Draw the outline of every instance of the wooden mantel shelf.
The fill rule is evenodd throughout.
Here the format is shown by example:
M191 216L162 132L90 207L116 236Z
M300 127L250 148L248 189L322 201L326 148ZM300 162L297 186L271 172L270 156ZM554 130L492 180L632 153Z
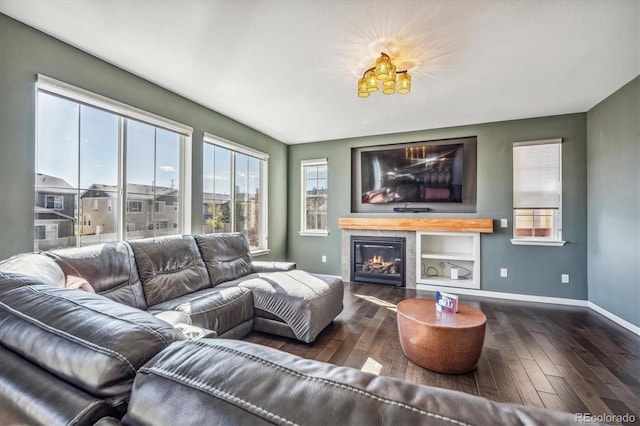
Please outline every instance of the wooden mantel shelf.
M493 233L493 219L487 218L474 218L470 219L454 218L372 218L350 217L341 217L338 222L340 229L369 230L417 231L465 232Z

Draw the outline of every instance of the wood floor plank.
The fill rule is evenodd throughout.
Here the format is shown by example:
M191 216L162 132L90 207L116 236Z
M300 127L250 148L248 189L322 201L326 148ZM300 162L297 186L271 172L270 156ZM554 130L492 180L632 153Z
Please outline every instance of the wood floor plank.
M386 307L379 307L376 312L374 316L367 323L366 327L364 331L360 336L354 348L354 349L358 350L367 351L373 343L375 337L378 332L381 325L385 318L385 313Z
M585 329L577 332L579 335L573 337L585 348L601 363L611 371L615 376L635 393L640 395L640 374L637 366L631 366L627 365L627 360L619 356L616 349L610 347L606 344L601 345L602 341L591 341L592 338Z
M505 337L513 349L514 351L514 358L533 360L533 357L528 350L520 338L519 334L514 328L512 324L507 316L504 312L496 312L496 320L500 323L505 334ZM508 358L510 361L516 359Z
M479 391L477 382L475 376L474 371L468 373L459 375L457 378L458 382L458 389L463 392L474 395L479 395Z
M561 400L567 411L575 413L588 413L589 411L586 406L573 389L564 377L558 377L553 375L548 377L548 379L554 388L555 392Z
M613 414L609 407L602 400L597 393L581 375L573 367L561 366L557 366L564 378L587 408L588 412L602 414Z
M521 359L516 359L514 360L508 361L507 365L514 379L515 384L521 399L524 404L533 406L544 407L544 405L533 383L521 363Z
M615 417L613 417L610 423L624 425L640 425L640 418L635 414L633 410L622 402L617 400L612 400L603 398L603 400L611 410L614 414ZM618 417L621 421L617 421ZM629 420L633 417L633 421Z
M567 354L571 352L571 351L565 343L564 338L560 341L554 339L553 343L549 339L548 334L536 332L529 333L542 349L547 356L553 363L555 365L569 365L570 363L567 359Z
M498 386L498 392L501 396L501 400L505 402L516 403L522 404L522 400L516 386L511 372L504 363L500 354L497 350L489 348L486 351L490 368Z
M592 371L605 383L616 397L616 399L624 403L636 417L640 418L640 395L635 394L605 367L597 367L591 366Z
M545 375L549 375L562 376L552 361L547 354L537 342L529 331L525 329L517 329L523 342L542 370Z
M478 387L487 390L491 389L497 391L497 385L492 373L488 360L488 357L483 355L480 359L478 363L477 367L474 373ZM487 349L485 348L483 351Z
M537 391L552 394L556 393L555 392L551 384L535 360L522 359L521 362L530 379L534 386Z
M478 391L480 396L496 402L503 402L497 389L481 386L479 386Z
M567 411L567 409L558 395L554 393L550 393L539 391L539 395L544 404L545 408L554 410L563 411Z

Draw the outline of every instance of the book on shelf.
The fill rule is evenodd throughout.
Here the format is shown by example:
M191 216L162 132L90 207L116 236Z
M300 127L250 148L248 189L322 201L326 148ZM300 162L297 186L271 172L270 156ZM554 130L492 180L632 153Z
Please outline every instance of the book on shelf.
M453 294L436 291L435 302L436 300L436 309L440 312L451 312L456 313L458 309L458 296Z

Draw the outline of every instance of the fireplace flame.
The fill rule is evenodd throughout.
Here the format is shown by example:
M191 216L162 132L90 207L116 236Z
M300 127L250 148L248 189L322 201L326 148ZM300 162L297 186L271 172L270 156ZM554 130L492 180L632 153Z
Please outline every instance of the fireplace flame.
M396 273L397 270L395 264L395 260L387 261L384 260L383 256L379 255L374 255L362 264L362 269L364 272L385 273Z

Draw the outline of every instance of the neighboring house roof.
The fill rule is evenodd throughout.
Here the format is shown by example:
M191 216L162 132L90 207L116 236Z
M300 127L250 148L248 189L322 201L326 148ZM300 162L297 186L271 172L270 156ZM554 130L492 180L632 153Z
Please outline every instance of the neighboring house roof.
M40 173L36 173L36 192L45 192L59 194L74 194L78 191L72 187L69 183L64 180L60 178Z
M34 211L38 219L42 220L47 219L62 219L69 220L73 221L75 219L72 217L64 214L54 210L38 206L35 206Z
M220 194L204 192L203 195L203 201L204 203L209 202L213 202L213 200L222 200L229 201L230 199L230 195L228 194Z
M149 185L133 184L127 184L127 192L130 199L135 200L151 200L155 197L172 196L177 196L179 190L175 188L161 187L155 187L155 194L154 191L154 187ZM81 198L105 198L116 197L118 193L118 189L116 185L96 184L92 184L81 196Z

